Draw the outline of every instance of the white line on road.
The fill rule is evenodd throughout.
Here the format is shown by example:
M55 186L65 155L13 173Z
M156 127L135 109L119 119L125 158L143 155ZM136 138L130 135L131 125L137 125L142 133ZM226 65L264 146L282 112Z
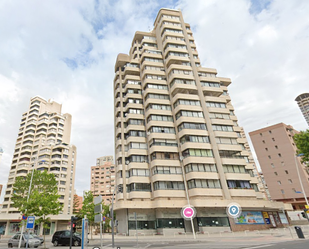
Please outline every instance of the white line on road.
M267 247L275 245L273 244L266 244L264 245L257 246L244 248L242 249L253 249Z

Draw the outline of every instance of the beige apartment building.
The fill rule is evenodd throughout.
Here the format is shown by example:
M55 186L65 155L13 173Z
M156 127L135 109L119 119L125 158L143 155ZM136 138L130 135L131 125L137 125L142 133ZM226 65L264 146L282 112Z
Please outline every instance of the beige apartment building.
M118 225L118 233L135 234L136 224L139 232L152 234L157 233L193 232L191 222L182 218L181 209L188 204L196 208L196 216L193 220L194 231L231 231L261 229L270 227L268 215L272 217L278 227L287 222L282 210L289 207L281 203L267 201L257 187L258 179L253 175L254 166L249 161L251 154L245 147L247 140L241 136L242 128L238 126L237 121L228 91L231 80L217 75L216 69L202 67L190 25L184 22L181 11L165 9L161 9L156 17L153 30L149 32L136 31L129 54L119 54L116 61L114 83L115 125L115 147L116 181L117 187L115 209ZM242 207L244 219L240 222L229 218L225 208L232 202L236 202ZM258 220L253 226L247 216L254 215Z
M98 196L101 195L104 202L104 204L108 205L111 203L112 199L112 195L114 190L115 182L115 167L114 160L113 156L102 156L104 157L97 158L96 166L92 166L91 169L91 190L94 196Z
M275 125L269 126L249 133L251 139L261 168L262 170L265 181L272 200L280 201L292 204L294 210L304 209L305 199L301 189L300 182L297 174L296 163L298 163L301 180L305 190L306 196L309 196L308 168L300 164L300 158L296 156L296 151L297 149L294 143L293 137L298 131L294 130L292 126L281 123Z
M12 206L11 198L14 184L16 177L22 176L26 176L33 168L37 170L45 170L54 174L58 182L58 188L60 196L59 200L63 208L61 214L57 216L52 216L52 222L49 231L51 235L58 228L66 228L73 208L74 182L75 177L76 155L76 146L70 145L71 129L71 114L61 114L62 105L50 100L48 101L38 96L31 98L28 111L22 114L22 116L18 133L7 185L4 195L4 200L0 216L0 228L5 227L5 234L9 235L15 232L16 224L18 224L21 216L18 210Z
M295 100L297 103L307 123L309 126L309 93L302 93L304 94L300 94Z

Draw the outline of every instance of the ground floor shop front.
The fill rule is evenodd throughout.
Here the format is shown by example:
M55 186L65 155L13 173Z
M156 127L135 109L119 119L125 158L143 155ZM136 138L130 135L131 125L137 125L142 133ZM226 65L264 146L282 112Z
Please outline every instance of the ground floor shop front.
M243 210L241 215L235 219L228 216L225 208L196 208L196 215L192 221L184 219L181 214L181 209L173 208L167 209L124 209L116 211L117 227L117 232L123 234L129 235L142 234L156 234L173 235L179 233L190 233L194 232L205 233L228 232L233 231L258 230L271 228L288 226L288 220L284 211L264 210Z
M38 235L52 235L55 231L69 229L71 216L67 215L58 215L56 216L52 216L50 217L51 221L48 225L48 228L44 228L44 230L42 224L36 224L34 228L31 232L32 232ZM19 214L0 214L0 236L3 237L10 237L16 233L21 232L22 222L22 216ZM26 221L24 221L25 223L26 225Z

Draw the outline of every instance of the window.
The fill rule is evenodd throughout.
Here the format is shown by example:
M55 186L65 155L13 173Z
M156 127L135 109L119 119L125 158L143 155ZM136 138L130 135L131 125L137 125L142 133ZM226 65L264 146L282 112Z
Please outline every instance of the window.
M214 82L208 82L202 81L200 82L202 87L216 87L220 88L220 83Z
M268 158L271 159L271 157L272 156L268 155Z
M145 98L146 101L148 98L157 99L164 99L169 100L169 95L159 94L153 94L149 93Z
M128 177L137 176L144 177L149 176L149 169L130 169L128 172Z
M223 119L230 120L230 115L226 114L218 113L209 113L210 120L211 119Z
M178 126L178 130L179 132L183 129L193 129L202 130L206 130L206 125L203 123L182 123Z
M262 141L265 145L265 140L263 140Z
M281 188L281 193L284 194L284 190L282 189Z
M291 179L288 179L288 181L291 185L293 183Z
M221 188L221 185L219 180L213 179L192 179L194 180L190 180L186 183L188 183L188 187L189 189L198 188Z
M277 181L278 184L281 185L281 181Z
M270 135L272 132L270 129L269 131Z
M217 172L217 169L215 164L203 164L197 163L193 163L185 166L185 171L186 173L193 172Z
M213 157L213 155L212 150L208 149L187 149L183 151L182 154L184 158L192 156L201 157Z
M128 193L131 192L135 191L146 192L151 192L151 187L149 183L131 183L126 185L126 189Z
M186 135L180 138L180 140L181 144L188 142L205 143L209 143L209 137L207 136L196 136L190 135Z
M272 141L275 141L275 138L272 138Z
M265 148L266 151L268 151L268 148Z
M151 127L148 131L148 132L155 133L170 133L175 134L175 129L171 127L158 127L155 126Z
M279 174L276 172L273 173L277 176Z
M227 184L229 189L250 189L253 187L251 186L249 181L235 180L227 180Z
M279 146L275 145L275 148L278 149L278 147Z
M233 132L233 128L232 126L224 125L212 125L213 130L216 131L224 131Z
M176 181L156 181L158 182L154 182L153 187L154 185L154 191L159 190L184 190L184 182Z
M222 108L226 108L226 104L225 103L215 102L206 102L206 106L209 107Z
M285 169L285 173L288 174L289 174L287 169L286 171Z
M174 103L173 107L174 106L175 109L178 105L189 105L194 106L198 106L202 105L200 103L200 101L196 100L187 100L179 99Z
M184 228L184 221L181 217L181 219L171 218L162 218L164 219L159 218L158 220L157 218L157 228ZM134 228L135 230L135 225Z
M228 138L220 137L216 137L216 142L219 144L232 144L237 145L238 143L236 138Z
M278 155L279 157L283 157L282 156L279 152Z
M172 116L160 115L152 115L154 114L150 115L147 119L147 122L149 122L153 120L154 121L164 121L173 122L173 118Z
M249 173L245 168L245 166L243 165L223 165L224 172L227 173Z
M153 175L158 174L182 174L182 169L180 167L166 166L157 166L152 169Z
M190 111L180 110L176 115L176 119L178 119L183 116L186 117L195 117L202 118L204 117L203 112L199 111Z

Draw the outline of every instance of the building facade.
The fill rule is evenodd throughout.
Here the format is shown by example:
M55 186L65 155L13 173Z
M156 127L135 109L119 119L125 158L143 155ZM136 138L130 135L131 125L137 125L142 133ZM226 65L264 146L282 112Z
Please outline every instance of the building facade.
M249 133L251 139L261 168L262 170L265 181L272 200L285 202L292 204L294 210L304 209L305 201L301 188L299 179L297 174L296 163L299 167L299 171L301 179L303 185L307 196L309 195L308 169L303 165L301 165L299 157L296 157L297 149L293 139L294 134L298 133L298 131L294 130L292 126L280 123L275 125L269 126Z
M309 93L302 93L304 94L300 94L295 100L297 103L307 123L309 126Z
M115 154L117 190L115 208L119 232L128 234L135 233L135 225L145 233L158 233L193 232L190 221L184 220L180 210L187 205L195 206L197 214L193 221L195 231L212 230L210 231L254 229L249 224L236 225L234 220L227 217L226 208L229 203L236 202L245 210L252 212L261 217L261 211L270 212L284 208L283 203L272 203L264 199L257 186L259 180L253 175L254 166L249 162L250 152L245 149L246 139L242 137L228 91L231 79L217 76L216 69L202 67L198 54L190 25L184 22L181 12L176 10L161 9L158 14L154 23L154 29L150 32L135 32L129 55L119 54L116 61L114 83L115 125ZM262 222L255 229L268 227L268 223Z
M72 214L73 206L74 185L75 177L76 155L76 146L70 145L71 129L71 120L72 118L70 114L61 114L62 105L50 100L48 101L38 96L31 98L29 108L27 112L23 113L18 134L7 184L4 196L4 200L1 212L1 218L14 217L15 221L19 219L20 214L18 210L12 206L11 198L14 184L16 177L25 176L33 169L40 170L45 170L54 174L58 182L58 192L60 196L59 201L63 208L60 216L64 219ZM11 228L15 225L7 221L7 234L10 234ZM56 229L55 222L51 224L51 230Z
M113 162L113 156L106 156L98 158L97 157L97 161L96 166L92 166L91 169L91 190L94 196L97 196L101 195L104 202L104 204L108 205L111 203L115 185L115 165Z

